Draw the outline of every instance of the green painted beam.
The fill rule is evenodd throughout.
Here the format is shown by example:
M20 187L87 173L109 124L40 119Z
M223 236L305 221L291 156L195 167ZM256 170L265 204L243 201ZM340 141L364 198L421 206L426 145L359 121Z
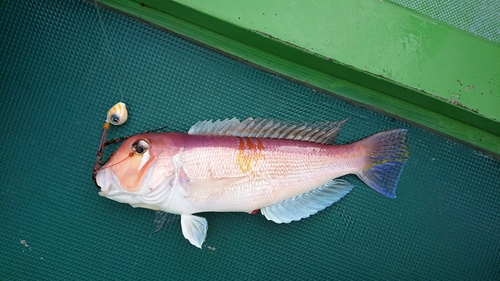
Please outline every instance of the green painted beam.
M379 1L366 1L359 3L348 1L331 1L317 5L300 1L277 1L273 3L258 1L235 3L221 0L205 1L186 0L170 1L143 0L139 2L120 0L102 0L103 4L140 18L261 67L324 90L351 101L407 120L496 154L500 154L500 93L500 46L422 16L393 4Z

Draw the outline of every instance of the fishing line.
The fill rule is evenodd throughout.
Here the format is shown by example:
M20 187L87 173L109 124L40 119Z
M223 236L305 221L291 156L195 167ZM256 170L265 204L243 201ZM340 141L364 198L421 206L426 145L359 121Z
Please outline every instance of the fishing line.
M128 156L121 160L113 164L109 165L104 164L106 165L104 166L99 168L98 170L102 170L113 167L114 166L119 164L128 159L134 155L132 151Z
M92 178L97 187L100 188L97 184L96 179L97 173L100 169L102 161L102 156L103 150L106 145L106 138L107 132L111 125L121 125L126 122L128 116L128 112L125 103L119 102L108 111L106 120L104 122L103 127L103 131L99 147L93 169ZM103 20L97 4L96 0L94 0L94 5L99 21L102 32L103 32L106 49L111 60L112 67L113 71L113 80L117 83L122 101L124 98L120 81L118 78L120 77L119 68L117 68L116 64L110 45L109 40ZM118 163L126 160L124 159Z
M103 20L97 3L96 0L94 0L94 6L96 10L99 20L102 32L103 32L106 48L106 49L111 60L113 71L113 78L118 84L119 91L121 96L121 100L124 100L124 98L120 81L118 78L120 74L115 62L114 57L111 51L109 40Z

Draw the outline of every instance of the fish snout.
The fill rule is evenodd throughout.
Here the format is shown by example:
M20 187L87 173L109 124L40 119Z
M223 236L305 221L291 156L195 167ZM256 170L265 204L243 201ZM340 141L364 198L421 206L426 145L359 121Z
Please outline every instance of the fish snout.
M98 195L104 196L108 195L110 192L115 191L120 189L120 186L118 181L116 177L113 172L112 172L108 169L101 169L103 170L99 170L96 176L96 180L97 184L101 189L101 190Z

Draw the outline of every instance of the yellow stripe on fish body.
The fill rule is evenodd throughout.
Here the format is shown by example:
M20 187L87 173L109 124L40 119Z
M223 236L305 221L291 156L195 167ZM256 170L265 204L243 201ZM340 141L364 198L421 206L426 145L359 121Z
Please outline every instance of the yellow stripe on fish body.
M107 119L106 121L114 125L121 125L127 121L128 115L128 114L125 103L121 102L120 102L116 104L108 111L107 115Z
M238 148L237 161L239 167L242 173L255 175L254 167L255 168L260 160L263 159L265 160L265 156L262 152L265 147L260 139L253 139L245 137L238 137L239 144Z

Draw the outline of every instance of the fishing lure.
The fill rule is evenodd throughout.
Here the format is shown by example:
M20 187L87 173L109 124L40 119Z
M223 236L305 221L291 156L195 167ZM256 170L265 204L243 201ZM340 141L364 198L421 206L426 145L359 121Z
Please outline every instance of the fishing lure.
M205 239L208 227L207 220L194 214L204 212L242 212L253 213L258 209L269 220L279 223L287 223L308 217L338 201L353 189L353 185L338 177L348 174L355 174L368 186L387 197L394 198L398 180L409 157L407 145L407 129L397 129L379 133L348 145L331 145L345 121L312 123L296 122L283 122L267 119L257 119L249 118L243 121L232 119L198 122L186 133L152 133L140 134L130 137L121 145L104 165L96 170L96 183L101 188L100 195L132 206L152 209L180 215L182 233L190 243L200 248Z
M102 156L102 152L105 146L112 142L117 142L120 140L113 140L107 143L106 141L107 131L110 126L110 124L118 126L123 124L127 121L128 117L128 112L125 103L119 102L112 107L111 107L107 114L107 118L103 125L103 131L98 151L97 153L93 171L93 181L96 182L95 178L98 170L101 165Z
M125 103L121 102L120 102L116 104L108 111L107 116L106 122L110 123L113 125L121 125L125 123L127 121L128 117L128 112Z

